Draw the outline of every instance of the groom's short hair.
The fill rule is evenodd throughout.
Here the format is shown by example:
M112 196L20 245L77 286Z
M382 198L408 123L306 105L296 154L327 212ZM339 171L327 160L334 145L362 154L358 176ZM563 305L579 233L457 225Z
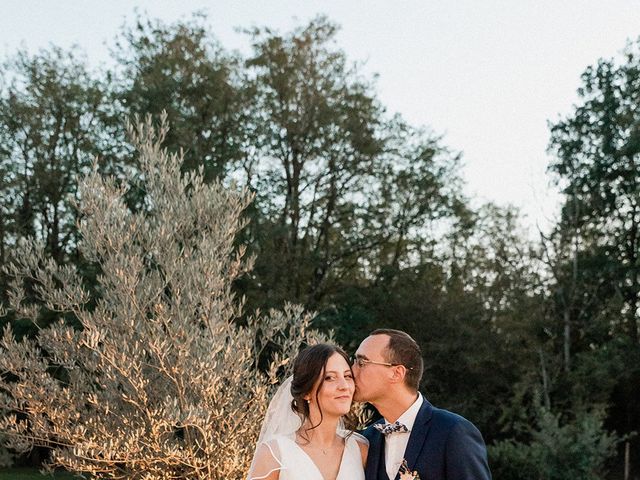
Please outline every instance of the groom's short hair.
M392 329L378 329L373 331L370 335L387 335L389 338L389 343L386 350L388 358L386 360L390 363L403 365L406 369L405 384L409 387L417 391L419 390L420 382L423 374L424 366L421 349L417 343L410 335L403 331Z

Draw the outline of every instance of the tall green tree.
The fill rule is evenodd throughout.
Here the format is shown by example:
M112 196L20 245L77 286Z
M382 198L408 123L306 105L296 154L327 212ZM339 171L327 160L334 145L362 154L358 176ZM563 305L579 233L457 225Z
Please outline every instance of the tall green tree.
M131 24L124 27L116 39L113 53L118 65L113 75L117 82L117 102L124 116L166 113L171 127L164 144L169 150L185 152L183 169L188 170L202 167L207 181L225 176L241 156L245 140L243 133L247 116L240 60L225 51L205 24L206 18L195 13L190 20L168 24L140 16Z
M90 277L94 274L82 258L77 247L79 240L77 224L79 218L76 206L79 199L78 178L90 171L96 155L100 155L99 167L100 171L116 173L122 169L116 165L118 156L112 147L114 112L110 99L109 87L96 72L91 71L81 53L74 49L69 51L54 47L34 54L21 51L6 61L0 71L0 178L0 234L2 262L6 265L12 258L17 244L30 236L42 242L48 255L60 264L74 264L83 268ZM18 320L14 327L19 335L33 333L35 326ZM0 298L5 298L7 278L4 274L0 278ZM51 315L43 315L39 321L46 324Z
M257 193L256 205L262 216L254 225L252 231L261 254L256 270L261 280L255 286L262 290L264 304L277 303L288 297L312 306L321 305L347 283L374 280L384 266L406 262L410 251L409 244L429 231L429 220L452 214L459 192L455 189L457 157L448 153L435 137L408 126L398 118L388 119L371 84L335 45L336 26L323 17L319 17L285 36L265 28L252 31L254 54L247 62L255 96L251 126L255 148L247 157L244 167L245 179Z
M551 150L557 158L549 167L566 197L557 235L572 235L575 252L571 260L575 265L559 263L559 270L566 273L558 279L556 288L560 291L580 287L573 295L578 298L569 314L574 329L570 340L577 362L570 370L570 383L588 399L592 395L586 385L598 383L597 374L614 381L604 381L602 385L608 387L596 397L612 403L609 424L626 434L640 427L640 411L633 385L640 383L640 236L640 115L637 109L640 98L640 42L628 44L620 60L602 59L583 73L579 93L580 101L571 114L551 125ZM640 452L636 440L635 463Z
M598 254L606 255L617 279L615 288L625 303L615 326L616 330L627 335L636 343L640 338L640 172L638 155L640 151L640 116L637 111L637 105L640 100L640 60L637 43L626 48L623 64L617 65L614 60L601 60L594 66L588 68L582 76L582 86L578 91L580 103L572 114L552 125L551 149L558 159L550 165L566 197L562 221L573 223L586 247L592 246L598 249Z
M103 84L92 76L84 60L75 52L65 52L57 47L31 55L22 51L5 63L1 72L3 79L0 97L0 170L3 174L0 185L3 202L2 228L3 250L23 236L33 236L43 241L52 258L60 263L77 254L77 217L74 204L78 199L78 178L89 170L104 135L108 133L104 121L108 114L107 97Z
M266 243L270 243L270 254L278 261L257 267L265 274L264 283L268 295L279 301L287 297L310 302L320 298L330 275L341 275L337 270L348 250L359 248L347 244L339 233L340 229L350 230L366 198L357 198L381 146L376 136L376 129L379 124L380 107L371 93L369 85L348 65L344 53L333 46L336 26L323 18L319 18L283 37L265 28L253 31L254 55L247 61L255 90L253 133L256 150L245 162L247 181L257 193L257 206L266 216L257 235Z

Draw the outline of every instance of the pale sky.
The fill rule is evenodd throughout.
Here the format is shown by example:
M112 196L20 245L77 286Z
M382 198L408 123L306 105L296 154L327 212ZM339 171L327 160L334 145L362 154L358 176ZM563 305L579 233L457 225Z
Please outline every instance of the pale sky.
M425 126L444 136L443 144L463 154L466 193L478 202L492 201L502 205L511 204L520 208L532 230L538 225L547 230L556 212L559 199L545 171L550 160L546 153L549 137L547 122L570 112L583 70L601 58L616 57L628 41L640 37L640 0L243 0L108 0L2 0L0 7L0 54L4 59L22 45L33 51L51 43L65 47L75 43L82 47L93 65L110 62L107 43L111 42L125 20L134 18L134 8L169 22L200 10L208 13L213 32L224 47L248 53L248 37L236 31L236 27L267 26L285 32L322 12L343 27L336 40L351 61L365 61L365 74L378 73L377 94L390 113L401 113L412 125Z

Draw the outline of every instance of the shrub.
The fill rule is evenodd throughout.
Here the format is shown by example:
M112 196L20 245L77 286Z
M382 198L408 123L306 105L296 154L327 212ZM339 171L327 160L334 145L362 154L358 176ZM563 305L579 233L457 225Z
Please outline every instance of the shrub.
M607 460L615 455L617 444L622 440L614 433L607 432L603 426L604 413L599 410L580 412L573 421L561 424L560 417L542 408L539 413L536 427L531 430L531 439L529 443L506 440L494 444L489 447L492 471L495 478L502 480L522 480L526 479L547 480L600 480L605 477L606 472L605 468Z
M243 302L233 296L232 283L252 266L242 247L234 247L235 234L245 225L240 215L252 198L246 192L203 181L202 171L180 174L181 156L168 154L160 146L167 130L165 117L156 129L150 119L129 129L139 152L139 169L124 182L90 173L79 187L80 253L98 269L97 299L89 294L79 273L72 267L58 265L44 255L42 245L26 241L7 271L12 277L11 311L36 323L43 306L60 314L61 321L39 332L35 338L17 341L8 326L0 343L0 408L12 413L0 421L9 447L20 452L37 445L52 447L52 465L92 474L95 478L134 479L241 479L247 469L273 386L287 369L287 360L301 344L317 340L300 308L291 307L239 322ZM127 184L136 182L145 196L137 212L126 206ZM82 327L74 330L62 317L75 319Z

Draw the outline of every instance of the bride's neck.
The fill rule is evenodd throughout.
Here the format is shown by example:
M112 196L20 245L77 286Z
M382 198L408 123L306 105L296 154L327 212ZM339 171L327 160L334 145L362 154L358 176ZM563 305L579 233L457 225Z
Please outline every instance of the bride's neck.
M339 421L339 417L332 418L328 418L325 416L320 424L316 427L310 430L306 430L316 425L308 419L303 426L303 430L310 443L320 446L328 447L333 445L336 440L336 433Z

